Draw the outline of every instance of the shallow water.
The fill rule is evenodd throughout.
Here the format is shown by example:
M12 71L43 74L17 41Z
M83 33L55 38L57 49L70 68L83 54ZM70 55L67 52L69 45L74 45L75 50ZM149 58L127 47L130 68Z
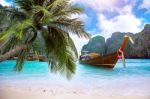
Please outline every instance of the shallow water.
M109 78L123 77L127 76L132 77L138 76L139 77L150 77L150 59L127 59L126 62L126 68L123 67L121 60L118 61L115 67L116 68L111 69L107 68L103 68L89 65L81 64L80 65L77 61L77 68L76 73L73 78L74 79L96 79L94 80ZM52 75L53 77L54 75L49 72L48 65L46 62L30 61L25 62L25 64L23 70L20 72L16 72L12 69L14 69L15 61L9 60L8 61L2 62L0 64L0 78L6 78L4 79L10 78L8 79L14 78L12 79L17 78L15 79L20 78L20 79L29 78L40 77L45 78L45 77L50 79ZM53 78L55 78L54 76Z
M3 86L18 86L31 87L35 86L37 88L47 88L49 85L52 89L52 87L56 87L54 88L57 89L61 87L62 89L66 88L66 90L71 89L90 90L88 91L92 93L94 88L94 92L99 92L99 90L106 90L106 88L108 92L113 93L114 91L117 92L117 90L122 93L129 94L135 93L142 94L150 95L150 66L150 59L127 59L126 62L126 68L123 67L121 60L118 61L115 67L116 68L110 69L97 67L89 65L81 64L80 65L77 61L77 68L76 73L70 81L66 80L65 77L63 77L58 74L56 75L49 72L48 65L46 62L31 61L27 61L24 66L23 70L20 72L16 72L13 70L14 64L15 66L15 61L10 60L3 62L0 63L0 87Z

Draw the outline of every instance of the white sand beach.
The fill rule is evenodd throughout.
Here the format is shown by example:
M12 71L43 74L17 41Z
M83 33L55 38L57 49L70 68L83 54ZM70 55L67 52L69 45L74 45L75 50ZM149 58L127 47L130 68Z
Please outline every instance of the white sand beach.
M82 82L77 84L70 82L67 83L47 81L25 81L23 82L19 81L14 83L7 81L9 82L3 82L0 87L0 99L150 99L150 87L148 83L149 81L150 83L150 79L140 79L139 77L139 81L137 81L133 79L129 79L129 81L125 80L122 81L120 80L113 81L107 82L105 80L98 83L96 84L98 85L94 85L94 83L88 84Z
M150 95L139 95L136 93L128 95L118 94L117 92L113 92L113 94L112 95L108 94L107 93L106 91L105 94L101 94L103 93L105 93L103 92L107 90L102 90L98 93L100 94L96 94L77 91L65 92L58 92L55 90L48 90L44 89L38 90L32 90L29 88L23 90L19 88L15 88L7 87L7 89L5 88L6 89L1 89L1 92L0 99L150 99Z

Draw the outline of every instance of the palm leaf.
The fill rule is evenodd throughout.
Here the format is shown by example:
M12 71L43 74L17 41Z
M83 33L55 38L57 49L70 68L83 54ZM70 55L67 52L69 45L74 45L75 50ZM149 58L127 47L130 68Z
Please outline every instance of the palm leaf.
M67 32L70 32L77 35L77 36L81 38L81 37L90 38L90 35L84 31L84 27L82 22L78 19L77 18L73 19L64 18L60 18L58 19L57 19L50 23L50 25L55 26L62 29Z
M75 66L72 63L71 65L72 61L74 61L74 63L76 58L74 57L77 52L75 54L74 51L72 49L76 50L74 48L70 48L71 46L67 46L71 44L70 43L71 39L68 39L68 34L61 30L57 28L52 27L54 28L49 28L49 32L47 31L46 30L42 32L43 34L43 38L45 38L45 42L46 50L48 56L49 62L49 66L51 70L51 72L58 73L56 72L61 71L62 74L66 74L66 77L69 77L70 73L73 73L71 67L73 67ZM70 67L67 66L70 65L72 66ZM74 47L73 43L72 45ZM65 70L67 71L64 71Z
M21 71L22 70L25 59L27 53L26 50L23 50L19 53L18 57L15 67L14 66L15 71Z
M33 0L15 0L15 2L19 7L25 11L27 11L27 12L32 10Z

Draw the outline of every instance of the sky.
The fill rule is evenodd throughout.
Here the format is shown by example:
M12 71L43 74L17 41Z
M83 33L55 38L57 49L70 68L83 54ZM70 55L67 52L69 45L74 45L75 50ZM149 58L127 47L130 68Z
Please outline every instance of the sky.
M100 35L106 37L104 38L109 38L112 34L114 32L128 32L137 33L141 31L144 27L144 25L150 23L150 0L71 0L72 3L77 4L84 8L86 12L78 16L76 14L76 17L78 17L84 22L85 26L85 30L93 36ZM88 40L84 39L80 39L75 36L71 36L74 40L78 50L80 50L82 46L88 42ZM5 5L12 5L12 0L0 0L0 4Z

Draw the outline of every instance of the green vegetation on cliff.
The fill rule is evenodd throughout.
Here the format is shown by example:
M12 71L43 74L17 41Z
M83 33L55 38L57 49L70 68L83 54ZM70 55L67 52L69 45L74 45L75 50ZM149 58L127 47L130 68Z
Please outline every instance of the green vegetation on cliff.
M101 54L105 54L105 38L101 36L95 36L97 37L93 37L88 43L89 44L84 45L82 49L82 51L96 52L97 53ZM99 43L100 42L102 43Z

